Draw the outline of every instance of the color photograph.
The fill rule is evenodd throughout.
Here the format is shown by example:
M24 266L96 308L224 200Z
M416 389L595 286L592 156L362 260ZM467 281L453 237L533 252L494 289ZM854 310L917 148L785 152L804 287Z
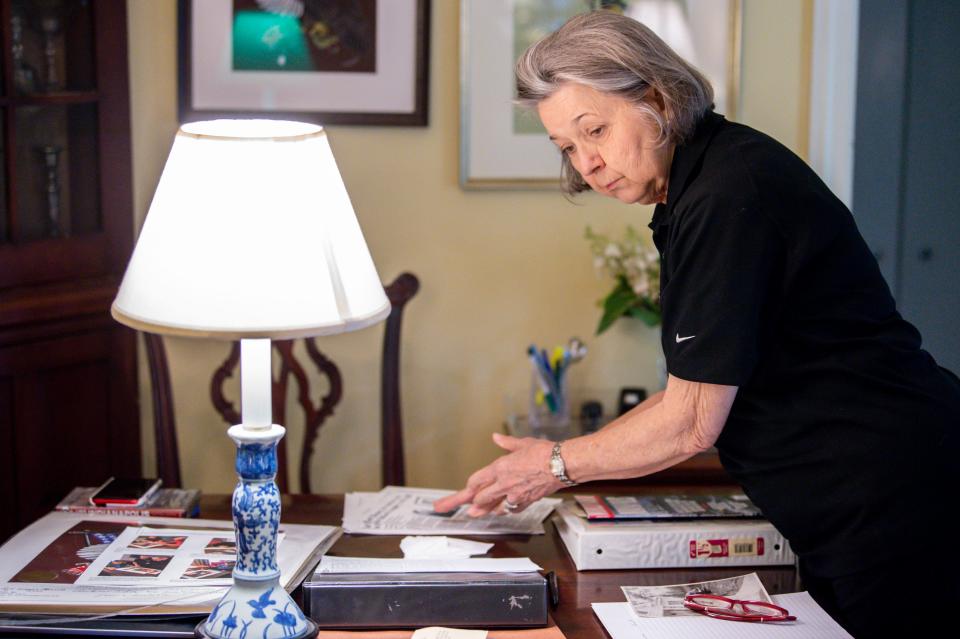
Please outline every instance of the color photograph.
M232 538L218 537L211 540L204 549L205 554L236 555L236 541Z
M281 71L376 72L376 0L307 0L283 3L276 0L234 0L233 9L233 70Z
M173 557L169 555L141 555L127 554L118 559L109 562L99 574L99 576L110 577L142 577L151 578L159 576L165 567L169 564Z
M218 560L194 559L182 575L180 579L191 580L215 579L230 578L235 564L235 560Z
M132 541L127 547L141 549L155 549L174 550L179 548L188 537L185 536L146 535L148 536L139 536Z

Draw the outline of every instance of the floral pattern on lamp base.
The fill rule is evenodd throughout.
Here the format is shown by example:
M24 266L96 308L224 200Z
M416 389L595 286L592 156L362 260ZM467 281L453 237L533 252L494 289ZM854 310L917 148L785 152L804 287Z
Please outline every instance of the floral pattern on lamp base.
M198 629L205 636L220 639L295 639L314 635L317 629L280 585L276 551L281 508L279 491L274 481L277 470L276 446L286 430L277 424L263 430L254 430L238 425L230 428L228 434L237 445L236 469L240 478L233 495L233 518L237 539L237 560L233 575L233 585Z

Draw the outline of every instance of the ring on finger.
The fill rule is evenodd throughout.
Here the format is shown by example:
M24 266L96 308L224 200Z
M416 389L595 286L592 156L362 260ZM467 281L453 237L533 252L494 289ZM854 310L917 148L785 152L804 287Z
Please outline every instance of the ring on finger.
M505 511L510 512L516 512L519 508L519 504L516 504L505 498L503 501L503 507Z

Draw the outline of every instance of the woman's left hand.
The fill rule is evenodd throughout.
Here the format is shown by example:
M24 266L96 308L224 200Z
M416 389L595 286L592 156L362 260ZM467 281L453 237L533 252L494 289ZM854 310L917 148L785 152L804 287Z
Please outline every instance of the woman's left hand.
M504 512L500 505L506 502L518 506L509 512L519 512L539 499L560 489L564 486L550 471L550 459L554 442L532 438L520 438L494 433L493 438L494 443L509 452L471 475L465 488L454 494L434 502L434 509L438 512L448 512L467 502L472 504L466 513L470 516L480 517L493 511Z

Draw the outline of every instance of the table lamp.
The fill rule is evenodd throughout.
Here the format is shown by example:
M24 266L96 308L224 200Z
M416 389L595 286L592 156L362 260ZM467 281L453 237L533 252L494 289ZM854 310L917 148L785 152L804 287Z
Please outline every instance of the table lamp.
M232 508L238 551L232 586L200 628L211 637L303 637L317 630L280 585L276 551L281 502L275 479L277 468L276 446L286 430L271 421L271 339L287 339L352 331L386 319L391 307L367 247L323 129L307 123L267 120L217 120L184 124L177 133L144 224L111 311L116 320L138 330L169 335L241 340L241 424L230 427L227 433L237 446L236 468L240 478L233 495Z

